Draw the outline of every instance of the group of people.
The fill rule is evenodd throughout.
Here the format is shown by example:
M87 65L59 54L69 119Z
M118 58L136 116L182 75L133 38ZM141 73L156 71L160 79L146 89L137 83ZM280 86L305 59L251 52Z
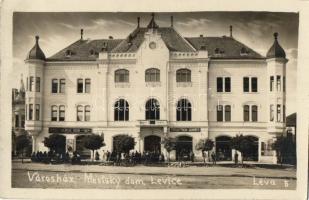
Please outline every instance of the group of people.
M113 162L115 165L128 164L133 164L131 165L138 164L147 164L160 162L164 162L165 159L163 154L159 152L155 152L145 151L142 154L138 151L131 151L127 153L123 152L119 152L113 151L114 152L104 151L104 149L100 157L100 155L98 151L96 152L95 159L109 162Z
M81 163L81 158L78 152L75 152L77 151L71 153L67 151L68 152L64 152L60 153L52 150L48 151L49 152L45 151L43 152L41 151L33 152L31 155L31 161L34 162L47 163L45 164L54 163L66 163L77 164Z

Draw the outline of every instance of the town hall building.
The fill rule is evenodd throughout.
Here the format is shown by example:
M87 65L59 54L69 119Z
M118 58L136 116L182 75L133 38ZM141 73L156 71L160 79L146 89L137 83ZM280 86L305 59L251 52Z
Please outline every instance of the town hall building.
M282 134L285 129L286 79L286 68L287 58L284 50L279 44L278 33L274 33L274 39L265 57L234 38L231 25L229 36L208 37L201 35L197 37L184 37L175 29L172 16L170 26L162 27L157 24L154 15L146 27L140 26L140 18L138 18L136 28L124 39L109 38L96 40L84 39L82 29L81 38L47 59L39 45L39 39L37 35L35 44L28 54L25 63L27 67L26 94L26 116L25 129L32 135L33 151L43 151L47 150L43 143L44 138L52 134L59 134L64 136L66 140L65 150L81 151L85 154L89 153L80 146L81 138L88 134L97 134L102 136L106 145L101 149L113 151L113 144L118 135L127 134L135 138L135 150L142 152L153 151L165 153L161 140L165 137L177 138L178 144L175 151L171 152L171 159L178 160L180 154L194 153L197 160L203 156L195 147L200 139L210 138L215 144L214 150L220 160L232 160L235 152L229 145L231 138L238 135L250 136L255 142L247 156L253 161L271 163L277 163L275 152L272 148L272 144L278 135Z

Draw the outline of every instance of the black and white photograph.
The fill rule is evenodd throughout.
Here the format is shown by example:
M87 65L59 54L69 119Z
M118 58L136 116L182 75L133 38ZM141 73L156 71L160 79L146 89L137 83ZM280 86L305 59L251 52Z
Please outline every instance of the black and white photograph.
M232 11L129 11L104 12L34 12L12 11L12 50L11 69L7 75L10 104L10 113L6 119L11 125L11 132L4 133L11 139L5 143L10 150L9 160L10 188L19 190L42 189L59 191L63 189L125 191L148 191L155 197L156 191L221 190L232 190L297 192L300 157L297 152L300 145L297 138L299 133L297 120L299 116L298 93L299 38L300 12Z

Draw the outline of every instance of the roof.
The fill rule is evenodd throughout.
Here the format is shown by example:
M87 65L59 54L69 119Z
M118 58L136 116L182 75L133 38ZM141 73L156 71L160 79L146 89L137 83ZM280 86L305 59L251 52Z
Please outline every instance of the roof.
M286 55L284 50L280 45L278 41L278 33L274 33L274 41L273 45L272 45L267 53L266 57L269 58L286 58Z
M122 40L116 39L110 39L90 40L86 40L80 39L52 56L47 59L49 61L95 61L98 56L99 52L104 51L108 51L108 52L115 48Z
M195 49L200 50L207 50L208 52L209 57L210 57L214 59L263 59L264 57L247 46L233 38L234 37L221 36L223 37L192 37L186 38L192 45Z
M37 36L35 37L36 41L36 42L32 49L30 50L26 58L26 60L33 59L44 60L46 59L45 55L41 49L39 45L39 36Z

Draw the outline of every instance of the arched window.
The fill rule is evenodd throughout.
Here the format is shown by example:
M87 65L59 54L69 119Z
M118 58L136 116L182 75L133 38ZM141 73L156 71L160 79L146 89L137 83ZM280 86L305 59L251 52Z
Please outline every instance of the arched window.
M145 113L146 117L145 115L146 120L159 120L160 118L160 107L159 102L155 99L150 99L146 102L145 109Z
M191 103L186 99L182 99L178 101L177 106L176 112L177 116L177 121L191 121L192 116L192 112Z
M53 105L55 106L51 106L51 121L57 121L57 106Z
M250 121L250 109L249 105L244 105L244 111L243 109L244 113L243 112L244 116L244 121L247 122L245 121Z
M125 69L118 69L120 70L116 70L115 73L115 81L116 83L121 82L129 82L129 71Z
M59 105L59 121L65 121L65 106L61 105L60 107Z
M78 107L77 105L77 121L82 121L83 119L83 106L79 105Z
M114 120L117 121L128 121L129 119L129 105L127 101L123 99L121 99L117 101L114 105Z
M151 69L147 69L145 72L145 81L148 82L160 82L160 70L155 68L149 68Z
M176 71L176 82L191 82L191 71L188 69L180 69Z
M85 110L84 117L85 122L86 121L90 121L90 106L88 105L84 107L86 108L83 110Z

